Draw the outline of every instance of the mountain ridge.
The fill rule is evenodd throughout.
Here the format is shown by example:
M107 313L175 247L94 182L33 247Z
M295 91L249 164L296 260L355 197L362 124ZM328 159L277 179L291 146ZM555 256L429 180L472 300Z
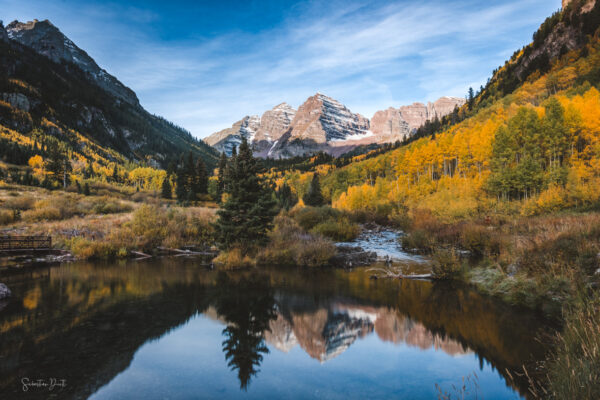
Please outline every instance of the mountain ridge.
M85 51L80 48L47 19L42 21L35 19L26 23L16 20L5 26L9 38L34 49L38 53L43 55L58 63L62 61L72 62L89 74L98 85L110 93L134 106L140 106L139 101L135 92L123 84L115 77L100 67Z
M262 117L255 116L246 116L228 128L216 132L203 140L219 151L230 155L233 147L240 144L243 136L252 144L255 155L262 158L286 158L305 155L322 151L335 156L339 156L359 146L374 144L391 143L409 138L421 126L426 122L441 118L449 114L465 103L465 99L445 96L433 102L413 104L376 112L371 120L350 110L340 102L319 92L311 96L296 110L287 103L282 103L263 113Z
M33 21L27 24L12 22L7 28L0 28L0 53L4 54L0 61L0 127L11 129L33 141L35 137L53 137L64 144L65 148L82 153L85 146L77 134L94 142L96 147L109 154L111 149L122 155L125 160L144 163L154 167L165 167L171 162L176 162L183 153L190 151L199 156L212 168L216 165L217 152L203 142L196 139L187 131L162 118L149 113L139 103L136 94L98 66L94 60L67 38L49 21ZM120 157L110 156L104 163L122 162ZM23 142L15 144L25 149Z

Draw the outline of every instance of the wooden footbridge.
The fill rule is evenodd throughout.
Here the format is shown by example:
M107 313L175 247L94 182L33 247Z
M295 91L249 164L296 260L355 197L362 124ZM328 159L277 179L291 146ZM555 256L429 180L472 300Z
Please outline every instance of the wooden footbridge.
M42 251L48 251L52 249L52 238L49 236L22 236L0 235L0 253L24 252L35 251L35 252Z

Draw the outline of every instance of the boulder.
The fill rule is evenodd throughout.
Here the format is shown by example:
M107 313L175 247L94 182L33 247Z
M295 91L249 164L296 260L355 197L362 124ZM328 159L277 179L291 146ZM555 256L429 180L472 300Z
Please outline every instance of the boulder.
M12 106L18 109L26 112L30 112L31 106L28 97L20 93L0 93L0 99L8 103Z
M331 263L333 266L346 268L350 268L360 266L367 266L373 264L377 259L377 254L374 252L366 251L362 248L357 246L339 245L337 248L337 254L332 258Z
M0 300L8 298L12 296L12 294L10 290L4 283L0 283Z

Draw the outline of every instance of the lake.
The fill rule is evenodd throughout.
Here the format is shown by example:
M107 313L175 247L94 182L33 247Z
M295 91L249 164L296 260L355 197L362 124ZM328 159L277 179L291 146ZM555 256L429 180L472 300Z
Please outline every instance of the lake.
M455 398L462 395L463 378L466 383L466 398L522 399L527 390L526 380L512 372L524 365L531 366L544 355L552 326L531 311L511 308L461 285L423 281L371 279L366 267L350 271L273 268L227 272L207 269L199 259L169 258L111 263L75 263L34 268L16 273L3 273L0 279L14 291L12 300L0 304L0 391L2 399L41 398L80 399L276 399L352 399L437 399L441 391ZM37 387L23 383L64 379L64 387Z

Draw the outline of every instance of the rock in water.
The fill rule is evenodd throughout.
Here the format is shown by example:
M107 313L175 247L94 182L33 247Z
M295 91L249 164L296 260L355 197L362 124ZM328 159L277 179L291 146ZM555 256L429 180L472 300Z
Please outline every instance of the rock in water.
M11 297L12 295L11 291L10 290L4 283L0 283L0 300Z

